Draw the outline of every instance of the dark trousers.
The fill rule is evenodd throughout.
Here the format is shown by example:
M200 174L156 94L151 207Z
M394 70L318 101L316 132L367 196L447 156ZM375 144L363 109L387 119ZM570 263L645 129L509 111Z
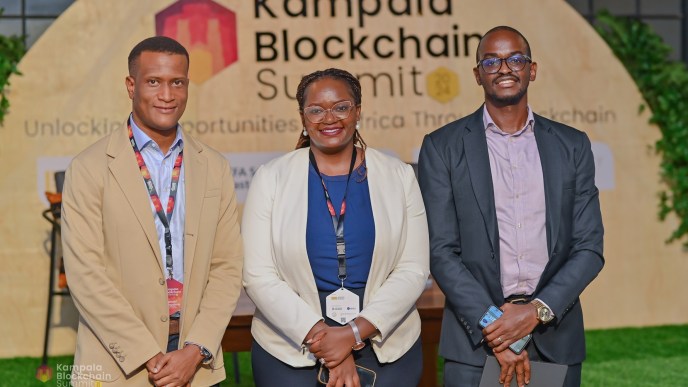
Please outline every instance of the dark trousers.
M372 349L369 345L354 354L356 364L371 369L376 372L375 387L414 387L418 385L422 371L422 346L419 338L409 351L396 361L391 363L379 363ZM298 368L292 367L274 357L254 341L251 350L253 376L255 385L259 387L287 386L312 387L324 387L316 381L320 365Z
M482 366L475 366L463 363L445 360L444 369L444 387L475 387L479 386L483 368ZM581 381L582 364L569 365L563 387L580 387ZM549 362L537 349L532 340L526 349L531 361ZM514 381L516 377L514 374Z
M178 349L179 341L179 334L174 334L169 336L168 341L167 349L167 353L174 351ZM220 385L219 383L209 387L219 387Z
M366 341L366 346L359 351L354 352L354 359L356 364L372 370L376 372L375 387L414 387L418 385L422 372L422 347L420 337L409 350L399 359L391 363L379 363L369 341ZM324 387L317 382L317 374L319 370L319 364L309 367L297 368L287 365L271 355L254 341L251 350L253 372L255 385L259 387L288 386ZM326 298L333 291L319 291L321 311L326 323L331 326L342 326L325 316ZM362 302L365 289L348 289L359 296L359 306L362 311Z

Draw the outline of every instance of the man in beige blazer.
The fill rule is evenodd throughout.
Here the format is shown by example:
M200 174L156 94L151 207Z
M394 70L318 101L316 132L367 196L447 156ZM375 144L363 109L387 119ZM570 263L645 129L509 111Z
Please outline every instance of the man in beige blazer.
M65 265L72 295L80 314L72 380L74 386L106 385L111 386L210 386L225 379L221 341L240 292L243 252L231 169L223 156L183 132L178 122L185 109L188 92L188 53L178 42L164 37L153 37L140 42L129 55L129 76L125 79L128 93L133 102L131 115L125 127L112 133L89 147L75 158L67 171L63 195L63 237ZM167 289L181 289L181 300Z

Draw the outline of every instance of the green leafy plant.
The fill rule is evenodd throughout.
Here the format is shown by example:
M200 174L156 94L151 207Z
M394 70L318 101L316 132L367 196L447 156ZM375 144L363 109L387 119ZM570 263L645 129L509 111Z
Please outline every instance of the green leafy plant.
M25 53L25 48L22 38L15 36L9 36L0 35L0 126L4 121L4 117L9 108L9 101L7 97L7 92L6 88L9 84L9 77L13 74L20 74L16 66ZM0 7L0 16L3 10Z
M664 221L669 214L673 213L679 218L679 224L666 242L683 240L683 245L688 247L688 72L686 64L668 59L672 49L646 24L633 18L612 16L608 11L602 11L597 14L597 30L626 68L636 83L652 113L649 121L659 127L662 136L655 144L656 150L661 156L661 176L668 189L660 191L659 216ZM641 113L646 105L641 105Z

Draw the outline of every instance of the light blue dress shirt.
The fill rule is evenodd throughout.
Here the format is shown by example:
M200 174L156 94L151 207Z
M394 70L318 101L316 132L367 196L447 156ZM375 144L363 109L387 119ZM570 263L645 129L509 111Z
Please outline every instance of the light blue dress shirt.
M130 119L133 135L136 143L148 169L164 210L166 210L169 198L171 177L175 160L184 147L180 128L178 128L176 137L167 154L163 154L158 145L136 125L134 121ZM172 240L173 272L173 278L182 283L184 282L184 238L185 206L185 183L184 162L183 160L177 191L175 205L170 224L170 228ZM164 234L164 226L157 215L152 201L149 196L151 208L151 215L155 223L165 276L169 278L166 262ZM140 183L145 184L142 175Z

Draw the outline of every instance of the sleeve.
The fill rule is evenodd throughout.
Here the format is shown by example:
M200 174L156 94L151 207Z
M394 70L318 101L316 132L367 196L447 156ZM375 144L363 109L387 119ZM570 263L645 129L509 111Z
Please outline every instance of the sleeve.
M598 274L604 265L603 250L603 225L601 215L599 199L599 192L595 184L595 171L594 160L590 141L585 133L581 133L575 160L576 165L575 196L572 221L572 235L570 251L565 264L558 270L537 295L543 302L550 306L556 317L555 324L560 323L565 314L569 311L585 288Z
M218 353L221 345L221 341L225 332L231 316L235 309L240 295L243 260L243 247L239 224L239 213L231 170L226 160L222 159L221 179L222 183L219 218L215 235L210 263L210 267L207 281L198 312L190 329L185 341L197 343L207 348L214 354Z
M359 315L373 324L381 334L371 338L382 343L414 306L424 289L429 273L429 253L428 230L425 209L418 184L411 165L404 165L402 177L406 201L406 217L407 225L405 229L403 249L395 267Z
M244 209L242 225L244 242L246 250L244 268L244 286L248 294L262 314L277 329L299 347L310 330L318 321L322 320L322 316L314 312L311 308L282 278L275 263L276 259L273 246L272 227L274 196L277 189L274 175L264 166L257 171L252 180Z
M482 334L478 324L479 320L492 303L490 296L484 287L465 266L462 257L461 237L454 199L450 169L439 153L431 137L426 135L419 156L419 179L428 218L430 242L430 268L433 276L446 298L446 306L457 318L471 339L474 345L478 345L482 339Z
M123 361L116 361L126 374L130 374L162 350L152 334L137 316L130 304L106 273L106 256L102 214L103 202L103 176L94 176L92 167L88 168L85 161L77 158L71 164L67 171L63 191L62 216L62 235L65 270L68 277L71 295L81 316L103 345L116 360L118 356L110 346L115 344L127 354Z

